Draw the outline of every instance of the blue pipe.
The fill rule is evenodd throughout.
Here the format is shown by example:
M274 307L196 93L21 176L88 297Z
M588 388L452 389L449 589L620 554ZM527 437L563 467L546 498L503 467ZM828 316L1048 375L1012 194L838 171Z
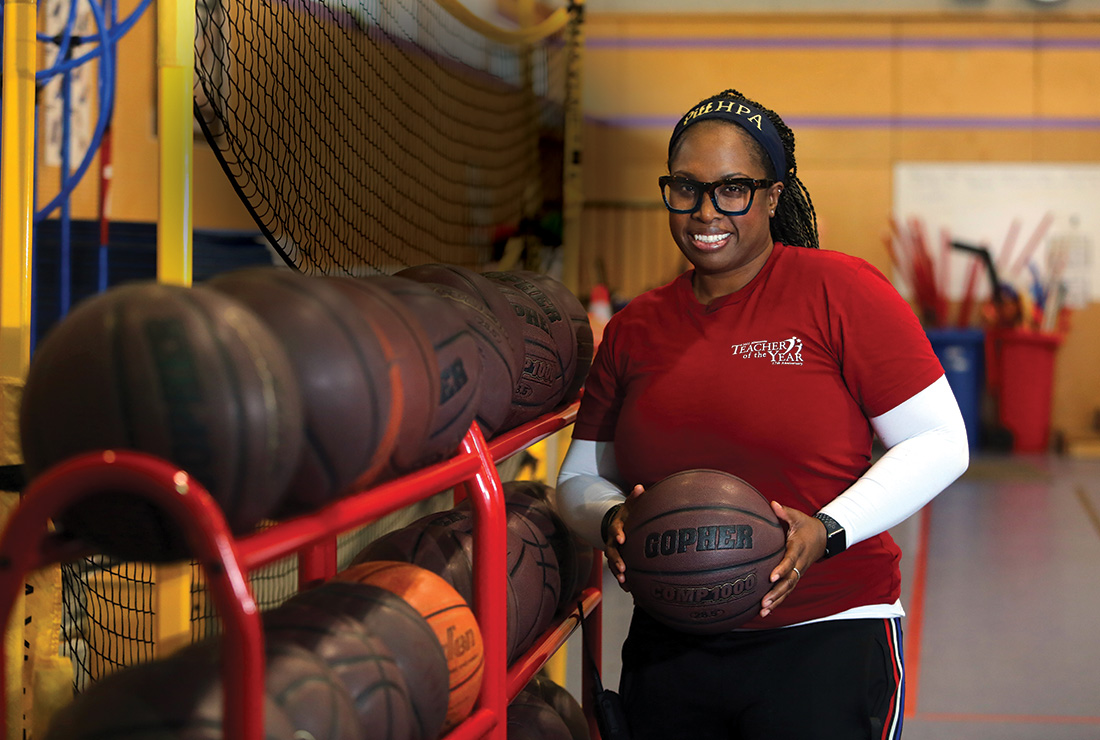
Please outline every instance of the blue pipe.
M102 7L95 0L90 0L89 4L96 22L100 41L101 62L99 80L100 108L93 137L81 163L72 177L67 177L67 172L62 172L62 190L44 207L35 214L35 220L40 221L49 216L69 195L85 174L102 139L103 132L113 107L114 95L114 50L108 35ZM68 67L67 63L61 66Z
M36 81L42 82L57 74L63 73L105 53L103 41L104 35L100 32L95 35L101 42L96 48L63 63L36 72ZM114 27L107 38L112 44L116 42L132 27L151 4L153 0L142 0L138 7L121 23ZM42 33L38 39L45 41L52 41L54 37L44 37ZM97 6L95 2L90 2L94 14ZM103 12L100 8L100 18Z
M57 43L59 47L55 59L67 60L70 56L71 47L73 36L73 29L76 21L78 0L71 0L69 8L69 13L63 30L60 36L52 36L42 33L36 34L38 40L41 41Z
M109 283L109 254L107 241L101 238L98 248L97 290L101 293L107 290ZM109 33L113 31L118 21L117 15L118 7L117 0L107 0L109 11ZM114 98L112 96L111 109L108 113L108 125L105 129L105 136L110 132L110 123L113 119ZM117 80L117 53L113 58L112 77ZM105 202L100 205L105 211L107 203ZM105 212L102 218L108 218ZM105 194L100 196L105 198Z
M67 197L61 203L60 225L59 276L59 316L64 318L71 306L71 264L72 260L71 239L71 198ZM62 182L68 172L71 162L71 125L72 109L71 72L62 76L61 85L62 112L61 171Z

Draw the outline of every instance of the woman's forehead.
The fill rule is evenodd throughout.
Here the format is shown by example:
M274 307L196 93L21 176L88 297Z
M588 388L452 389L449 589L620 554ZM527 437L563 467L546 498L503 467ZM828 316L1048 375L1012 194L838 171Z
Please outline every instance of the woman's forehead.
M713 120L699 122L686 130L677 145L670 163L670 171L688 171L697 175L705 174L716 179L734 174L757 177L764 177L759 147L749 134L736 125L721 121Z

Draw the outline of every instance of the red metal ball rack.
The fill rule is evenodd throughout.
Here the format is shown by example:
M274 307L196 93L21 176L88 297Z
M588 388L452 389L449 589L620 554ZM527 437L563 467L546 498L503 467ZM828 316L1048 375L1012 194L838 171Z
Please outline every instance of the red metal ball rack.
M87 547L50 532L48 522L80 499L108 489L149 499L181 526L193 558L202 567L227 637L223 643L224 737L239 740L263 740L264 645L261 619L245 574L278 559L297 553L300 588L308 588L337 574L336 536L450 487L471 499L474 524L474 612L483 636L485 659L482 687L472 715L446 735L446 740L481 738L506 740L506 707L552 654L565 644L584 611L593 658L599 663L601 626L601 558L597 557L579 606L556 622L509 669L506 645L506 521L502 486L495 464L573 423L579 404L575 402L486 442L476 423L471 426L454 457L395 480L355 492L320 509L239 538L231 533L222 511L203 486L178 467L158 457L125 450L86 453L62 462L33 480L0 538L0 625L7 625L27 574L34 569L93 553ZM583 703L594 740L600 738L587 698ZM0 701L0 729L7 730L7 702ZM7 696L6 672L0 669L0 697ZM0 666L5 666L4 641L0 640ZM583 689L585 698L592 692L585 674Z

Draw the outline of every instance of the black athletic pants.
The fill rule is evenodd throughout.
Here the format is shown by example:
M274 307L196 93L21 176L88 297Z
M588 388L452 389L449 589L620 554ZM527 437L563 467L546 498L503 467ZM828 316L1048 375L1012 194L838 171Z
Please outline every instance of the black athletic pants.
M789 628L731 632L716 636L696 636L675 632L636 609L622 653L621 693L634 740L896 740L901 737L904 686L900 619L866 619L830 621Z

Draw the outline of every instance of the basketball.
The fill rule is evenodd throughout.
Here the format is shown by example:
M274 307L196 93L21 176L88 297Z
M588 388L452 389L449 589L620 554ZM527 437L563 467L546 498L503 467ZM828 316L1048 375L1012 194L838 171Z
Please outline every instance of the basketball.
M521 320L515 313L508 301L497 288L496 284L471 269L447 264L433 263L416 266L399 271L395 276L435 286L443 286L465 294L476 303L480 304L499 320L510 343L518 373L522 372L525 357L524 332Z
M514 313L520 320L525 355L520 379L513 391L511 412L504 424L505 429L511 428L534 419L556 407L564 396L565 388L564 363L550 327L549 321L535 302L524 293L508 285L496 283L496 287L506 298Z
M553 707L529 686L523 689L507 707L507 740L573 740L573 736L565 722Z
M648 488L631 506L625 529L626 540L620 549L635 604L657 620L677 630L697 634L717 634L739 626L758 614L763 596L770 590L769 574L785 553L785 531L764 496L742 479L724 472L709 470L690 470L672 474Z
M163 740L170 737L186 740L223 740L223 695L221 665L212 661L191 659L181 653L168 658L153 660L126 667L102 678L77 695L51 718L45 740L101 740L105 738L125 738L129 740ZM284 711L265 693L263 701L264 740L295 740L300 737Z
M538 307L546 318L561 360L564 383L568 387L572 382L577 365L578 351L576 330L568 314L558 306L542 283L532 281L514 272L488 272L483 275L499 285L507 285L527 295Z
M577 357L576 366L572 380L567 388L564 400L571 401L577 398L589 372L594 354L594 337L587 310L575 294L559 281L547 275L519 270L516 274L540 284L558 307L568 315L575 331L577 346Z
M302 409L296 376L281 343L248 307L211 289L134 282L84 300L51 329L37 349L27 375L20 413L20 436L28 477L79 453L109 448L136 450L156 455L180 466L203 485L220 506L232 531L245 534L276 509L288 485L302 446ZM60 518L64 529L123 560L172 560L186 557L189 549L178 526L145 499L105 491L74 504Z
M337 574L334 578L378 586L397 594L421 614L433 629L446 657L450 676L449 699L443 731L451 729L468 716L476 701L481 687L484 659L482 636L476 619L468 604L451 586L434 574L411 564L391 561L378 561L355 565Z
M263 627L269 650L275 646L289 644L304 648L320 658L327 664L349 695L360 720L372 736L384 740L412 740L415 736L412 702L406 681L392 654L380 638L368 633L362 625L347 615L333 613L314 605L291 600L263 614Z
M358 740L366 731L358 715L347 690L324 661L312 652L296 645L275 643L266 647L265 689L268 694L284 711L297 732L306 732L316 740Z
M481 396L481 356L476 342L465 321L455 314L450 304L431 289L414 281L395 277L378 276L364 279L384 289L400 300L423 327L433 346L441 390L435 398L432 426L419 456L423 464L435 463L454 454L473 421L478 410Z
M290 600L322 609L333 614L350 616L366 628L368 633L382 640L398 665L408 687L416 729L415 737L421 740L435 740L439 735L445 719L449 697L449 671L446 657L432 627L411 605L395 593L377 586L358 582L332 580L294 596Z
M446 285L429 284L435 292L450 303L456 311L465 321L478 345L482 363L482 392L475 420L479 423L485 436L490 437L501 427L511 410L512 391L519 378L522 365L522 356L515 351L518 345L508 335L504 326L485 304L466 293Z
M315 510L342 494L356 479L367 482L384 470L395 445L401 420L394 412L394 388L399 386L396 363L371 323L358 314L355 304L326 280L275 267L250 267L223 273L208 280L208 285L247 304L265 321L286 348L301 389L305 422L305 446L278 517Z
M549 704L563 721L569 730L572 740L590 740L588 721L580 704L574 696L562 686L552 680L541 672L532 677L527 688Z
M409 267L394 274L398 277L413 280L417 282L447 286L465 293L485 305L493 315L499 316L510 334L518 333L513 328L509 304L499 293L492 282L481 274L462 266L438 263L431 263Z
M580 541L569 529L549 501L554 489L545 484L531 481L511 481L503 483L506 511L523 515L537 527L548 541L556 556L559 568L560 584L560 595L557 612L574 608L581 593L586 586L592 569L593 549Z
M508 663L512 663L529 649L550 624L560 602L560 580L557 557L547 538L537 526L515 508L506 508L508 615ZM435 520L468 538L472 549L473 521L468 499Z
M390 378L394 385L393 414L399 421L399 430L390 461L391 469L380 475L379 480L414 471L424 464L426 440L430 437L436 407L433 401L440 396L440 381L433 344L421 323L395 296L368 280L345 277L325 277L327 281L355 304L361 316L372 324L380 341L389 345L387 353L393 357L396 379Z
M376 539L354 556L351 565L375 561L399 561L416 565L440 577L460 594L467 603L473 603L473 538L465 533L445 526L440 518L444 512L428 515Z

